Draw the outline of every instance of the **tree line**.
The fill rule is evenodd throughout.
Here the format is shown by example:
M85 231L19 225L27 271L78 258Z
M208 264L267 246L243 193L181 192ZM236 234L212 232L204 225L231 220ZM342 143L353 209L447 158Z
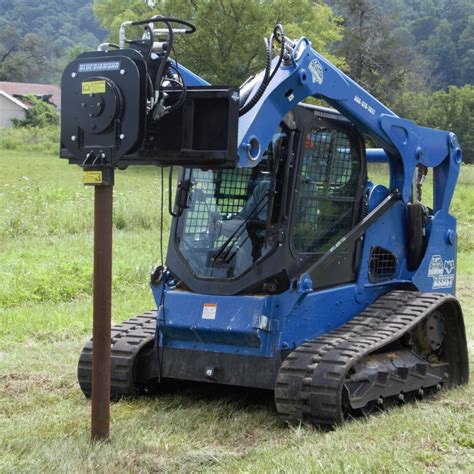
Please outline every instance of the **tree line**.
M99 26L99 22L94 16L92 9L92 1L76 0L42 0L42 2L26 2L15 0L0 0L0 81L29 82L43 83L58 82L69 57L80 50L95 49L98 43L103 40L107 32Z
M327 2L341 19L343 30L342 38L332 44L332 51L344 59L346 66L342 68L353 78L398 114L425 126L453 131L457 134L463 149L463 161L474 164L474 2L469 0L329 0Z
M266 60L262 38L270 33L274 22L281 21L290 37L308 36L315 48L397 113L422 125L456 131L464 150L464 161L474 163L474 87L474 3L470 0L178 0L157 0L152 11L144 0L98 0L86 2L79 0L46 0L32 8L13 0L0 0L6 7L0 12L0 80L35 81L57 81L65 62L81 50L93 49L108 34L111 41L116 42L118 29L122 21L143 17L156 12L193 21L199 30L190 38L178 38L176 49L179 61L212 83L241 84L249 75L261 70Z

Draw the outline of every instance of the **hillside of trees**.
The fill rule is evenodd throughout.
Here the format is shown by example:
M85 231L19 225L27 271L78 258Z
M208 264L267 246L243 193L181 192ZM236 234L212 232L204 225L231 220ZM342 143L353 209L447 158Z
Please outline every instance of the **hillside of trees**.
M421 125L455 131L463 148L463 161L474 164L474 2L470 0L329 0L325 1L341 19L343 38L333 43L330 50L345 61L344 71L400 115L413 120Z
M402 48L408 48L416 61L420 61L425 64L428 72L425 76L426 82L431 90L447 89L449 85L461 86L473 82L474 76L474 2L470 0L393 0L380 3L384 12L391 18L394 29L393 34L398 40Z
M190 38L178 38L177 50L179 60L211 82L240 84L247 76L263 67L265 59L262 37L270 32L275 21L282 21L290 37L308 36L317 50L327 56L355 80L399 114L423 125L456 131L463 146L465 162L474 162L474 82L474 2L470 0L188 0L156 0L154 11L191 20L198 26L198 32ZM58 82L64 65L81 50L92 49L107 36L116 43L119 24L125 20L143 17L151 12L145 0L47 0L32 6L16 0L0 0L0 80L43 82Z
M13 0L0 0L0 81L39 82L58 82L63 68L68 58L77 50L94 48L105 37L106 31L101 29L92 12L92 0L44 0L40 2L33 2Z
M470 0L392 0L388 1L360 0L326 0L337 14L343 17L344 39L339 45L338 52L344 56L356 76L362 76L364 67L369 75L375 64L375 69L385 73L382 80L399 82L404 79L409 79L410 90L436 91L441 89L446 90L450 85L461 86L474 82L474 2Z
M413 76L409 88L427 91L447 90L450 85L461 86L472 83L474 76L474 2L470 0L340 0L285 2L261 0L236 0L220 4L233 4L241 12L234 25L246 32L246 39L255 44L257 38L249 35L255 23L294 20L294 26L287 26L293 31L298 24L298 30L311 37L316 46L337 42L340 31L334 24L321 25L321 19L329 14L322 7L322 3L328 4L339 18L344 31L344 40L333 51L350 65L349 72L358 77L372 59L381 68L387 68L389 74L376 78L380 89L400 81L400 74ZM96 0L96 9L104 26L101 28L93 12L93 0L48 0L35 4L13 0L0 0L0 80L58 80L65 58L82 49L93 48L104 39L110 27L116 32L119 19L149 11L144 0L113 1ZM157 11L178 12L194 15L193 10L202 12L206 10L211 17L207 24L222 25L222 19L214 23L210 20L219 14L219 9L213 8L213 1L162 1L155 1ZM263 35L266 25L262 24L258 35ZM307 14L314 8L318 13ZM231 37L227 30L223 37ZM241 42L240 47L245 49L246 45Z

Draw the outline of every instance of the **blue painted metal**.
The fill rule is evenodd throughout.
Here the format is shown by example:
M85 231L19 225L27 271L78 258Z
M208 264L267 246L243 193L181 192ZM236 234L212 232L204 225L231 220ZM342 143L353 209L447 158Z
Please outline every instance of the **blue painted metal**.
M187 87L200 86L206 86L211 85L207 81L191 71L181 64L180 63L178 67L180 72ZM170 61L176 66L176 62L170 59Z
M389 161L389 157L383 148L369 148L367 149L366 150L366 154L367 162L370 163L388 163Z
M456 219L445 211L439 211L433 217L427 230L430 234L430 238L425 256L415 274L411 275L411 279L414 285L421 291L429 291L455 294L456 260Z
M403 284L409 284L422 291L436 291L454 293L456 220L443 210L434 215L428 227L428 248L424 259L417 272L408 272L406 257L407 251L405 205L400 200L379 220L370 227L365 236L361 266L356 283L317 291L313 291L310 275L302 275L297 284L291 285L292 289L278 295L250 296L246 295L226 296L198 294L175 289L173 281L167 281L152 289L158 308L158 346L252 356L275 357L278 352L296 347L306 340L333 330L356 316L379 296ZM395 254L397 263L394 279L373 285L368 279L371 248L376 244ZM378 185L372 191L374 203L382 198L386 191L385 187ZM215 308L215 313L206 314L205 307Z
M438 291L455 293L456 221L448 212L459 171L462 155L455 135L448 132L424 128L399 117L314 50L306 38L301 38L297 43L289 65L282 66L255 107L241 118L239 124L239 167L251 167L256 165L282 118L300 101L310 96L323 98L366 133L382 148L367 150L367 162L389 163L391 174L390 189L400 189L403 200L398 202L367 230L363 238L361 263L355 283L314 292L310 276L305 274L290 285L290 290L278 295L242 296L224 296L197 294L176 289L165 272L162 284L152 288L158 308L158 346L254 356L275 357L279 351L289 350L312 338L332 330L353 318L382 294L394 288L408 285L422 291ZM407 270L407 251L406 204L411 200L413 175L418 164L434 168L434 213L426 229L428 242L425 257L416 272ZM393 279L374 284L369 281L370 256L373 246L382 247L393 254L397 262ZM390 192L386 186L369 183L368 207L371 212ZM206 85L205 81L180 65L186 85Z
M386 198L387 198L390 193L388 189L384 185L379 184L375 185L372 185L370 189L368 203L368 210L369 212L373 210Z
M299 102L310 96L324 99L367 134L383 149L391 163L391 189L398 188L401 192L403 200L408 203L411 197L413 177L417 164L436 168L435 210L448 210L450 204L462 157L455 135L449 132L421 127L408 120L399 117L312 48L310 42L304 37L298 41L291 58L291 64L281 67L255 107L241 118L239 125L239 166L244 167L255 166L261 157L249 155L250 138L258 141L261 150L265 149L282 118ZM368 152L375 159L383 158L381 153Z
M198 294L176 290L162 285L153 289L158 306L158 332L160 346L187 349L269 357L274 356L277 351L293 348L303 343L305 339L318 336L343 324L359 313L380 294L381 290L370 292L365 299L356 300L356 286L352 284L316 292L309 288L303 289L289 290L279 295L257 296L222 296ZM215 314L213 318L204 317L205 308L210 306L215 307ZM164 299L161 291L165 292Z

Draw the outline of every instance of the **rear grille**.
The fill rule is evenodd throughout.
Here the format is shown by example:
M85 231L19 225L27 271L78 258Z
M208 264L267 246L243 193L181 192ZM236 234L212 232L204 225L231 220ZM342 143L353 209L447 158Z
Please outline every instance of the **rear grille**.
M395 254L379 246L373 246L371 250L369 265L369 282L376 283L392 279L395 275L397 263Z

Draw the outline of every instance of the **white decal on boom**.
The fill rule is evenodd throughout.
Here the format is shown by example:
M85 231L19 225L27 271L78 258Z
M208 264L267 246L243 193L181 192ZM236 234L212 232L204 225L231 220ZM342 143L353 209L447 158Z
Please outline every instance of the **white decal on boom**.
M312 77L312 81L313 83L317 83L321 85L323 83L324 75L323 68L321 64L317 59L313 59L309 65L308 67L311 73Z

